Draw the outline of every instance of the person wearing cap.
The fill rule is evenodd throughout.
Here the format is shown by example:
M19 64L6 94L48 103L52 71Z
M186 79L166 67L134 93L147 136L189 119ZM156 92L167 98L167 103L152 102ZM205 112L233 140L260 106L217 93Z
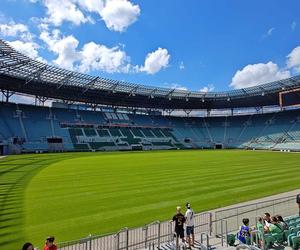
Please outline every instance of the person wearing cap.
M189 248L193 247L194 245L194 213L189 202L187 202L186 205L187 210L185 214L186 224L186 241L188 242Z
M47 237L45 245L43 249L44 250L57 250L57 247L54 243L55 238L52 236L48 236L50 237Z
M176 209L176 213L173 217L172 221L176 222L175 223L176 242L176 248L179 248L179 236L181 239L183 243L184 241L184 228L183 226L185 222L185 217L181 212L181 208L179 205Z

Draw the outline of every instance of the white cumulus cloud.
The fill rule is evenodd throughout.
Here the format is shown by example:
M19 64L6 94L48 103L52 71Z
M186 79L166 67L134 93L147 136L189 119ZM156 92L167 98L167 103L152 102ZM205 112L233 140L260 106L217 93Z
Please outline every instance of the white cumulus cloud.
M128 0L59 0L40 0L46 8L47 17L42 20L42 22L47 23L53 24L55 26L59 26L65 21L67 21L77 25L88 22L95 23L89 14L96 13L104 21L107 28L114 31L123 32L132 24L137 21L141 11L139 5L134 4Z
M41 32L40 37L47 45L49 50L53 52L59 56L52 62L55 64L64 68L69 69L74 69L74 63L79 59L79 55L77 51L76 50L78 46L79 42L74 36L70 35L62 38L59 30L53 30L51 34L49 32L45 31Z
M98 44L91 42L84 44L82 48L78 48L79 42L75 37L71 35L63 37L59 30L53 30L50 34L47 30L41 33L40 37L47 45L49 50L55 53L58 57L52 62L55 64L64 68L74 70L78 70L82 72L98 71L102 71L110 73L115 73L119 72L126 73L136 68L129 63L130 59L123 50L121 50L119 46L109 48L104 45Z
M215 88L213 84L207 84L209 85L205 86L198 91L202 92L210 92L214 90Z
M111 30L122 32L126 30L126 28L135 22L140 14L140 9L138 5L133 5L130 1L124 0L108 0L105 6L100 13L101 16L105 23L107 27Z
M174 83L164 83L164 86L167 88L179 90L186 90L184 91L188 90L188 88L184 86L180 85L182 84Z
M118 47L109 48L103 45L94 43L93 41L89 43L85 44L80 52L81 58L79 69L80 71L85 72L96 70L104 71L110 73L121 72L128 73L130 69L129 58L124 51L123 51Z
M294 48L287 57L287 67L289 68L293 68L296 72L300 72L300 46L299 46L295 48Z
M76 4L76 1L70 0L43 0L44 5L47 9L47 14L48 16L45 21L49 22L57 26L61 25L63 21L68 21L73 23L76 25L87 22L88 18L85 17L84 13L80 10Z
M170 55L168 52L168 50L163 48L159 48L155 51L150 53L149 52L145 59L144 66L141 67L140 70L149 74L154 74L161 70L162 69L167 67L169 63Z
M39 46L39 45L33 42L26 42L18 40L15 41L9 42L8 43L8 44L18 51L24 54L33 59L36 59L42 62L47 62L42 58L40 57L38 52Z
M27 26L23 24L20 23L16 23L12 21L11 22L5 23L0 24L0 34L5 37L17 37L23 40L30 41L32 40L33 36L30 32Z
M232 79L230 86L236 89L250 87L282 79L290 77L290 72L286 70L283 70L279 69L278 65L270 61L271 62L265 63L251 64L246 66L241 70L237 71Z
M105 1L101 0L78 0L79 5L84 9L90 12L95 12L100 14L100 13L104 7L105 3Z
M146 57L144 66L132 65L130 62L130 58L124 50L124 46L120 45L110 48L104 45L91 42L84 44L82 48L79 48L79 41L72 35L66 36L62 36L61 32L57 29L50 31L46 30L42 31L39 38L47 45L49 51L54 52L57 56L53 63L64 68L74 70L78 70L82 72L99 71L110 73L131 73L146 72L150 74L154 74L163 68L167 67L170 56L167 50L160 48L154 52L148 54Z

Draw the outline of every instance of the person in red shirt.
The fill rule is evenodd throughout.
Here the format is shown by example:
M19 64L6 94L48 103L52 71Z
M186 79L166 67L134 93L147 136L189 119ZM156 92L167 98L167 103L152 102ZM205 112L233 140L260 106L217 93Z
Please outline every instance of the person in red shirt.
M57 247L54 243L55 238L52 236L48 236L50 237L47 237L45 245L43 249L44 250L57 250Z

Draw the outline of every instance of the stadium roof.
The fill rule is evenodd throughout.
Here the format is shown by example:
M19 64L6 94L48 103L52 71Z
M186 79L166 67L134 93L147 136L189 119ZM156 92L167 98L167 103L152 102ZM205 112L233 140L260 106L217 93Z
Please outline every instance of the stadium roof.
M31 59L10 47L6 42L0 39L0 89L38 96L86 103L119 106L151 108L160 109L184 109L188 110L197 109L217 109L266 106L279 104L279 98L278 93L284 90L288 90L300 87L300 75L290 78L260 85L253 87L221 92L203 92L183 90L167 88L160 88L108 79L63 69Z

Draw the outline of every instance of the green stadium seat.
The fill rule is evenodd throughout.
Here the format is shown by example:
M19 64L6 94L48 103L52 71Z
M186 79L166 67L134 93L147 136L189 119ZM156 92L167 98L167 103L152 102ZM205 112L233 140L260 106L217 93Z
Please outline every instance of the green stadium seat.
M174 147L174 145L169 141L156 141L151 143L154 145L157 146L165 146Z
M95 130L96 129L90 128L84 128L84 132L86 136L97 136L97 134Z
M300 248L300 235L298 236L296 236L292 237L292 248L295 250Z
M114 142L89 142L89 146L90 145L92 149L97 150L98 150L104 147L110 147L115 146Z
M144 136L140 130L136 128L131 128L131 132L133 133L135 137L144 137Z
M284 241L287 241L288 235L292 233L292 229L287 229L289 230L284 230L283 235Z
M155 137L151 131L152 130L147 128L143 128L141 129L145 136L148 137L152 138Z
M117 137L118 137L122 136L118 128L109 128L109 130L112 136Z
M86 144L85 144L81 143L83 144L77 143L75 144L74 145L74 149L80 151L88 151L89 149L88 145Z
M297 235L295 234L297 233L292 233L288 235L287 240L288 246L292 246L292 237Z
M266 248L271 248L271 247L276 241L274 237L272 236L274 235L269 234L265 234L264 237L265 244Z
M109 130L103 129L97 129L98 135L101 137L109 137L110 135L108 131Z
M274 236L275 242L276 242L280 244L283 244L284 242L284 232L276 234L272 234L273 238Z
M228 234L226 239L226 243L227 242L229 246L234 246L236 238L237 237L233 234Z

